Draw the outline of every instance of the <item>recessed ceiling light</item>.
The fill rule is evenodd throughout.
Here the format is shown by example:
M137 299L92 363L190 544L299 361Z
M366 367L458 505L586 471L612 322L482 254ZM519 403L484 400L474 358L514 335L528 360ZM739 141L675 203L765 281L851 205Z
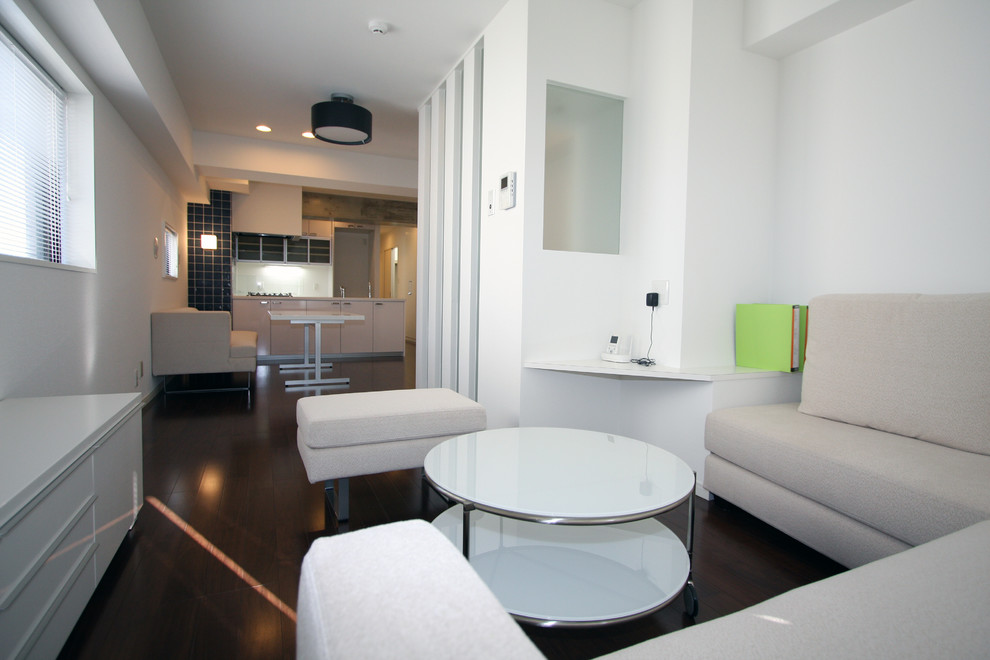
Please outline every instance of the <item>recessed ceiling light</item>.
M310 131L306 131L301 134L303 138L314 139L315 135Z
M269 127L265 125L258 125L257 127L256 125L256 130L267 133L272 131L273 130Z

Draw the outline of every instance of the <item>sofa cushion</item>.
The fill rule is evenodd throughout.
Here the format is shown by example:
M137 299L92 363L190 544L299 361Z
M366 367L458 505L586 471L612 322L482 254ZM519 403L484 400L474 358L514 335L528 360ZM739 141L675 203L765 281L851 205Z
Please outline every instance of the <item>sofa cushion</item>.
M990 456L960 451L898 435L803 414L794 403L724 409L709 414L706 425L706 448L724 459L770 481L914 546L990 517Z
M452 390L444 388L425 388L358 393L349 393L307 397L300 399L297 404L297 419L300 437L312 448L336 447L454 435L483 430L487 423L485 408L480 404Z
M811 300L809 307L809 329L800 410L804 413L899 434L990 456L990 317L990 294L929 295L909 294L844 295L822 295Z

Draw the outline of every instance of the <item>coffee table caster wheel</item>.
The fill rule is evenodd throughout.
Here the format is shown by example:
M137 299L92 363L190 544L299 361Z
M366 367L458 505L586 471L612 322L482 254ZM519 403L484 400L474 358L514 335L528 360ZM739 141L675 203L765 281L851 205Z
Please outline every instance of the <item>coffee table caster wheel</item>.
M697 616L699 610L699 606L696 588L691 582L688 582L685 587L682 593L683 597L685 612L689 617L694 618Z

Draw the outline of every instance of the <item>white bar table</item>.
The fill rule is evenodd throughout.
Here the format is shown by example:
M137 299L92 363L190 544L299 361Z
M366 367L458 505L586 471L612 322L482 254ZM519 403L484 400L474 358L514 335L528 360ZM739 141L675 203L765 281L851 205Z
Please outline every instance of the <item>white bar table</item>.
M332 364L322 362L321 331L322 324L342 324L348 321L363 321L365 317L361 315L308 311L268 311L270 319L288 321L292 324L301 324L306 326L306 340L304 346L304 363L290 366L288 368L305 369L311 368L315 371L314 378L306 378L286 381L286 389L307 389L331 386L339 386L344 387L349 385L349 378L324 378L322 374L322 367L332 368ZM315 338L314 357L313 363L309 362L308 334L310 324L314 327Z

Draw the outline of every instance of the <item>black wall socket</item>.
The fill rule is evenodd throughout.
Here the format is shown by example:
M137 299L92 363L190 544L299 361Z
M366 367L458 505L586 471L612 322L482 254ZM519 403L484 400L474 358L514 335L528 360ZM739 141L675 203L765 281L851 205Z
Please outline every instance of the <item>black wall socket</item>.
M646 293L646 305L650 307L655 307L659 306L659 293L656 292Z

